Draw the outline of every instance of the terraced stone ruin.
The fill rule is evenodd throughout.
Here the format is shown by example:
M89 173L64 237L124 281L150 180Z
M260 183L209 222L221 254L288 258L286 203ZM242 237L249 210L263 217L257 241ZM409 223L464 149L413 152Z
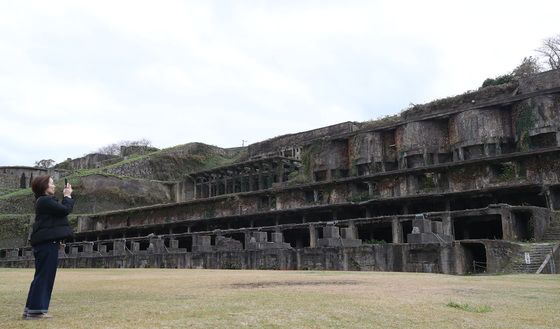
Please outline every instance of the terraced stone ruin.
M519 272L557 273L556 265L560 260L560 161L560 70L553 70L508 83L416 106L395 116L369 122L348 122L304 132L277 137L234 150L223 150L218 165L190 164L181 161L175 171L181 175L166 174L164 182L159 178L168 161L155 165L148 155L135 165L116 166L114 158L106 171L113 174L128 170L138 179L149 176L167 198L148 205L100 212L89 209L75 218L76 236L60 254L62 267L148 267L189 268L314 270L349 270L435 272L453 274ZM33 267L33 256L24 239L17 239L10 245L5 240L0 251L0 267ZM11 173L6 168L0 168L1 182L23 183L22 172ZM103 163L81 160L75 166L104 168ZM56 175L72 177L74 168L55 170ZM125 190L126 180L117 189ZM80 190L76 189L79 204Z

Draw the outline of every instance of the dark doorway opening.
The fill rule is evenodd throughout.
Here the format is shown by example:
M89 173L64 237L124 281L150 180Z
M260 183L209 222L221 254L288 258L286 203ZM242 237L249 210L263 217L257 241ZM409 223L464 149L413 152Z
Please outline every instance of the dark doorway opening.
M501 215L485 215L487 216L467 217L460 217L454 218L454 224L455 240L474 239L502 239L502 232Z
M487 268L487 264L486 251L485 245L481 243L462 243L465 253L465 264L466 272L472 274L485 273Z
M412 221L406 221L401 223L402 227L402 240L404 243L408 243L407 238L408 234L412 233L413 225L412 226Z
M187 252L191 252L192 250L192 237L185 237L183 238L178 238L178 248L182 248L186 249Z
M361 224L357 225L358 234L358 238L362 240L365 244L388 243L392 243L392 225L389 223L368 223L366 224Z
M514 225L515 235L517 236L517 240L522 241L527 241L533 238L534 236L532 224L532 212L514 212Z
M298 249L305 248L310 246L310 240L309 231L306 227L306 229L291 229L283 231L284 235L284 241L290 244L294 248Z

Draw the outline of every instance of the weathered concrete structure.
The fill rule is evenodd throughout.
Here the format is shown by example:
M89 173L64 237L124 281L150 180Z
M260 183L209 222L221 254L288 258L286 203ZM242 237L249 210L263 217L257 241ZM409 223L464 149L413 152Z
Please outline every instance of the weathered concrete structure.
M79 217L76 237L61 255L63 267L140 267L318 269L440 272L444 273L555 272L555 261L559 258L560 219L560 70L555 70L529 77L504 86L495 86L475 92L413 108L390 120L364 123L349 122L301 133L282 136L248 146L249 160L191 174L175 183L176 203L123 210ZM5 266L32 266L28 247L0 250L0 265Z
M30 187L31 181L34 176L47 175L52 175L56 180L65 173L59 170L24 166L2 166L0 169L0 194L4 191L9 191L26 188Z

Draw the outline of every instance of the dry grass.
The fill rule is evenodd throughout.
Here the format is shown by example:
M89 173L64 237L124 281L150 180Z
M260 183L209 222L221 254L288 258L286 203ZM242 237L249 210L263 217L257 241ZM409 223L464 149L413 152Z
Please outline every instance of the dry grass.
M560 276L533 275L479 276L466 277L426 274L363 272L314 272L142 269L107 269L59 270L51 305L52 320L30 321L19 320L33 271L26 269L0 269L0 327L5 328L235 328L243 327L260 328L558 328L560 321ZM490 308L488 312L474 312L448 305L467 305L473 308Z

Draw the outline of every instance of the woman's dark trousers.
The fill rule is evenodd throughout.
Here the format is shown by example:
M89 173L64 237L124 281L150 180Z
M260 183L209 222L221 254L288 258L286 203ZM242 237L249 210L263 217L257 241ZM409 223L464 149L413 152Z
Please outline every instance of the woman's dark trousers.
M26 304L25 311L28 314L47 313L48 310L56 274L58 261L59 242L48 242L39 244L33 247L33 251L35 260L35 275L30 287Z

